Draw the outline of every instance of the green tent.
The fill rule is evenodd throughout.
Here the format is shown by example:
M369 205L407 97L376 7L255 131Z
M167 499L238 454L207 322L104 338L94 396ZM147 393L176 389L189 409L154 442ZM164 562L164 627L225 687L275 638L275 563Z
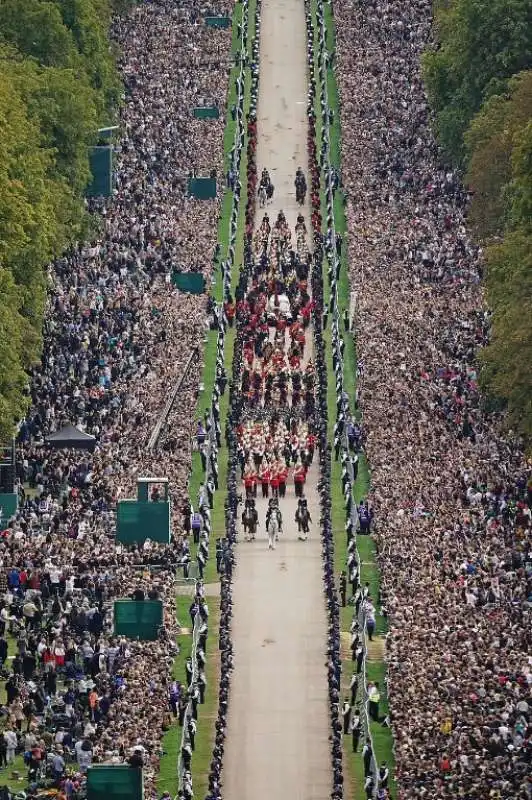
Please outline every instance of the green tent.
M174 272L172 276L172 284L181 291L196 294L203 294L205 291L205 277L200 273L187 272L183 273L179 272Z
M2 493L0 496L0 524L4 525L16 512L18 508L18 493Z
M92 147L90 153L90 167L93 179L86 189L86 196L91 197L95 197L100 196L107 197L112 194L113 186L113 148L109 145Z
M117 520L116 537L117 541L125 544L142 543L147 539L167 544L170 540L171 523L170 514L170 502L162 500L156 502L132 500L119 501L117 511Z

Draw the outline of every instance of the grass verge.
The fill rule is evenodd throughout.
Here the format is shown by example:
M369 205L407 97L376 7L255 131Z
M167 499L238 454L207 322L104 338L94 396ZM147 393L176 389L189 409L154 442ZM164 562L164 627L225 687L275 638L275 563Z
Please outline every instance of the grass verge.
M200 709L196 738L196 745L191 766L196 796L204 796L207 792L208 773L214 742L218 697L219 669L218 641L219 603L217 596L208 599L210 612L206 670L207 684L205 703ZM223 436L222 444L218 451L219 477L220 490L215 491L211 516L211 553L205 569L205 583L217 582L216 562L214 557L214 542L217 537L225 535L224 503L227 480L228 454ZM164 754L161 759L158 786L160 792L168 791L175 797L178 789L177 763L183 730L175 722L163 739ZM247 150L244 146L240 166L241 189L234 264L231 284L235 286L243 256L243 235L247 194ZM217 331L209 331L205 345L202 380L203 390L198 401L199 410L204 402L209 402L213 392L216 360ZM230 241L230 222L234 192L226 188L218 227L219 263L227 258ZM191 502L195 505L204 476L199 453L193 451L189 491ZM182 649L174 665L174 677L185 683L185 661L191 646L191 630L186 641L181 642ZM228 112L224 138L224 161L227 169L234 140L236 124ZM235 329L228 328L225 340L224 359L227 375L231 374L232 355L234 350ZM239 53L240 43L237 28L242 18L242 5L237 3L234 8L232 51L233 56ZM248 11L248 36L247 56L251 57L251 49L255 31L255 0L250 0ZM185 619L190 623L188 612L190 595L176 597L177 617L182 624ZM227 107L229 111L236 100L236 79L240 68L237 64L231 69ZM220 399L221 426L223 432L228 412L229 390ZM250 99L250 71L246 69L244 101L244 117L246 120ZM224 298L220 271L213 286L212 295L218 303Z
M345 531L345 515L340 463L334 460L331 473L332 521L335 537L335 568L338 574L345 568L347 553L347 539ZM350 306L350 289L346 242L347 224L345 210L345 194L338 188L334 198L334 220L336 232L343 238L340 274L338 284L338 306L341 320ZM383 717L388 711L386 688L386 666L383 656L387 621L378 613L375 641L370 650L366 664L367 681L378 682L381 689L380 713ZM340 101L334 67L329 66L326 71L328 102L333 115L329 128L330 162L341 174L341 134ZM358 536L357 543L361 564L361 584L368 583L375 603L379 595L380 575L376 559L374 540L369 536ZM352 411L356 406L357 361L355 336L345 330L343 337L345 345L344 358L344 389L348 394ZM360 746L358 753L353 755L350 736L345 738L344 755L348 776L355 800L363 800L366 796L364 789L364 771ZM390 789L394 792L393 769L394 764L393 741L390 729L372 721L371 732L378 764L386 761L390 770ZM329 441L333 441L336 410L335 372L333 368L331 331L328 327L324 333L326 347L328 376ZM357 503L369 493L370 471L365 458L361 457L353 494ZM335 53L335 27L331 4L324 3L324 14L328 53ZM346 695L353 668L349 649L346 645L342 650L342 687ZM342 640L349 642L349 628L354 610L349 606L341 611ZM314 55L316 75L318 75L318 29L316 17L317 0L312 0L315 41ZM318 92L316 102L317 142L321 144L322 124ZM330 293L327 266L324 262L324 286L325 302L328 307ZM325 188L322 184L322 217L327 220Z
M235 255L231 284L234 288L237 284L239 271L243 258L243 235L247 194L247 148L244 146L240 165L240 175L241 187ZM203 414L203 405L209 405L214 386L216 359L217 331L209 331L205 346L204 365L202 377L203 390L198 400L198 413ZM219 263L227 258L229 246L229 230L233 197L233 192L226 188L218 227ZM225 535L224 500L225 495L223 490L215 493L211 519L211 540ZM192 465L189 489L189 494L192 504L197 503L199 489L204 479L200 456L195 450L192 455ZM234 350L235 328L228 328L226 332L224 356L224 364L229 377L231 374L232 355ZM228 167L231 148L233 144L236 124L228 113L224 141L225 166ZM228 453L223 435L222 444L218 451L219 477L219 487L226 487ZM251 59L251 50L255 29L255 0L249 0L248 21L247 57ZM235 6L233 21L233 55L239 52L240 39L237 35L237 25L242 19L242 7L240 3ZM227 108L231 109L236 100L236 89L235 84L239 69L237 64L231 70ZM221 424L223 433L228 411L229 391L228 387L220 399ZM215 560L211 556L207 563L205 573L205 583L217 581ZM244 92L244 119L246 119L250 100L250 72L247 68ZM212 293L215 300L220 303L223 298L223 290L220 272L217 276Z
M217 713L217 689L219 677L219 658L217 649L219 610L216 597L208 600L210 610L206 669L207 685L204 704L199 707L197 733L191 768L194 776L194 788L197 795L202 796L206 795L208 771L214 739L214 724ZM163 739L163 748L164 754L161 759L158 781L158 790L161 794L167 790L174 797L178 790L177 759L181 743L182 729L175 721ZM177 617L185 629L177 638L181 651L174 663L173 677L186 685L184 666L187 657L191 654L192 640L192 629L188 610L191 600L192 589L190 595L181 595L176 598Z

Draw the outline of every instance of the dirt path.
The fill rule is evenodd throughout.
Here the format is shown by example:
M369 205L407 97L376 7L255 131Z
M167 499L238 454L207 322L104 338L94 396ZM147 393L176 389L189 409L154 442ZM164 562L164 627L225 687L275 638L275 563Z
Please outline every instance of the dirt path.
M324 800L330 796L331 782L328 735L329 729L325 662L326 620L322 591L322 570L317 487L318 468L316 462L309 470L305 492L313 521L308 542L298 541L294 516L297 505L292 481L280 505L284 521L284 533L275 551L268 551L264 523L267 502L257 498L260 526L256 542L246 543L240 535L236 550L237 568L235 573L233 637L235 650L235 670L233 674L223 778L225 800L268 800L285 797L294 800ZM307 173L306 60L306 36L303 0L262 0L260 87L258 114L258 170L267 167L275 187L274 202L266 208L272 224L281 208L293 231L299 209L295 200L294 178L298 165ZM310 230L308 206L303 211ZM257 210L258 223L264 212Z

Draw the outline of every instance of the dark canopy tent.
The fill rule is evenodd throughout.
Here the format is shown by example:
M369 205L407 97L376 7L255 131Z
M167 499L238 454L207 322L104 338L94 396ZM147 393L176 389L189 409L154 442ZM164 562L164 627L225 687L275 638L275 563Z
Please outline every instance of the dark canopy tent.
M63 449L74 448L72 449L94 450L96 443L96 438L81 431L72 425L68 424L60 430L47 437L46 444L53 448Z

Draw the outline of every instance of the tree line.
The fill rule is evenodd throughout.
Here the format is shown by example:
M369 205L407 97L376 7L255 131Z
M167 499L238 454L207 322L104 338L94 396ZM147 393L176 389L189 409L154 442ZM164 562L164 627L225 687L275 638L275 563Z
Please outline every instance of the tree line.
M116 54L110 36L111 14L125 9L131 0L0 0L0 438L12 435L16 422L24 415L28 401L28 370L39 360L48 277L47 266L73 242L83 237L88 223L83 194L90 180L89 149L96 141L97 130L116 119L122 88L116 66Z
M492 328L490 344L481 352L482 382L488 394L507 408L509 423L531 441L532 437L532 282L532 6L529 0L451 0L435 7L435 45L425 54L423 66L427 92L433 109L435 129L445 158L463 171L466 183L472 194L469 218L477 236L484 246L486 265L485 284Z

